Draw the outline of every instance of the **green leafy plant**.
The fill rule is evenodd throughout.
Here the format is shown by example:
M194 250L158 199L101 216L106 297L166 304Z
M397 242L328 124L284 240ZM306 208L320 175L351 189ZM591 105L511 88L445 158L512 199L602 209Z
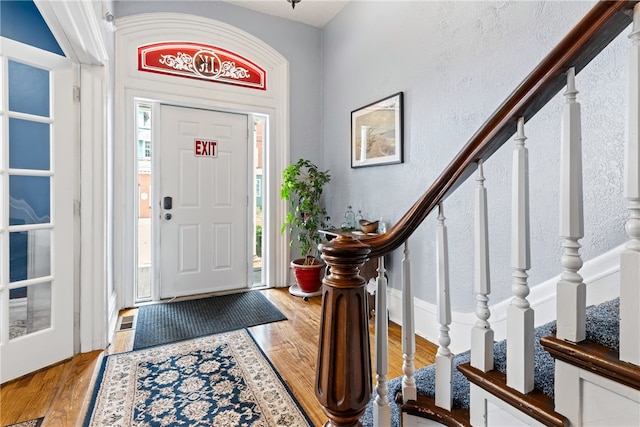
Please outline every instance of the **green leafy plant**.
M330 181L329 171L322 171L314 164L308 160L301 159L283 170L283 181L281 189L281 198L288 202L289 210L281 229L281 233L288 229L290 233L290 247L297 241L300 249L301 257L305 259L305 265L313 264L318 244L322 241L322 237L318 230L329 227L327 212L320 202L324 185Z
M258 257L262 257L262 232L263 232L261 224L257 224L255 233L256 235L256 245L255 252Z

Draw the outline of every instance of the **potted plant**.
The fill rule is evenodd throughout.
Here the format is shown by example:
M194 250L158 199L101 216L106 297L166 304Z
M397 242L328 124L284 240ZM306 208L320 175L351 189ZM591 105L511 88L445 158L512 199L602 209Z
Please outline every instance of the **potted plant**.
M297 283L301 291L306 294L318 291L321 285L321 275L324 264L317 256L317 246L323 240L319 230L328 227L328 219L327 212L320 202L324 185L331 181L328 171L320 171L317 166L308 160L301 159L283 170L283 181L281 189L281 198L287 201L289 209L281 229L283 233L287 228L290 232L290 248L297 244L300 251L300 258L294 259L291 263Z

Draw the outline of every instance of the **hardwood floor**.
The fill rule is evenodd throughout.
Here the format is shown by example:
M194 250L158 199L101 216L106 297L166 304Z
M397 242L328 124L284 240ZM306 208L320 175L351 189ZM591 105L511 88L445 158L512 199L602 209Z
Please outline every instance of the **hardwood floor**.
M105 354L112 354L131 350L135 330L116 332L114 341L104 352L96 351L78 355L71 359L0 386L0 426L45 416L43 426L68 427L82 425L93 385L96 365ZM316 399L314 386L321 298L314 297L305 302L301 298L290 296L287 288L260 290L289 320L248 328L258 343L315 425L322 425L326 419ZM394 324L389 324L389 379L402 375L401 328ZM415 362L417 368L433 363L437 346L417 336ZM134 309L122 311L121 315L135 314ZM374 318L370 322L370 330L373 335Z

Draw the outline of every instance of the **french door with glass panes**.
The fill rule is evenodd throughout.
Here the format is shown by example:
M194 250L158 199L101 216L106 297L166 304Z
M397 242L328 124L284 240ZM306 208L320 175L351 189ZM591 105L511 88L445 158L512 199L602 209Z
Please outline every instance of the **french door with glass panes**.
M74 66L67 58L0 37L0 78L2 85L0 100L0 377L2 383L72 356L74 331L73 242L73 176L75 170L73 96Z

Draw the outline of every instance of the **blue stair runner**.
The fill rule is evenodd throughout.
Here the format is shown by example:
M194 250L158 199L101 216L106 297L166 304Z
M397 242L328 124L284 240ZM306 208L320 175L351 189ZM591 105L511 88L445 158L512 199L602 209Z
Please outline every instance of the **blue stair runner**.
M615 350L619 350L619 298L598 305L587 307L586 339ZM535 329L535 347L534 360L535 364L534 387L552 398L554 394L554 359L542 347L539 342L540 338L556 334L556 323L552 321ZM419 396L435 397L435 365L431 365L415 371L414 375ZM470 388L468 380L455 368L452 379L454 407L469 408L469 400ZM391 422L393 427L400 427L399 405L395 404L395 395L402 390L402 376L388 381L388 398L391 405ZM494 343L494 369L506 374L506 340ZM375 397L375 390L374 395L367 407L365 413L361 419L363 426L373 426L373 404ZM470 361L470 352L466 351L455 356L453 360L454 366Z

